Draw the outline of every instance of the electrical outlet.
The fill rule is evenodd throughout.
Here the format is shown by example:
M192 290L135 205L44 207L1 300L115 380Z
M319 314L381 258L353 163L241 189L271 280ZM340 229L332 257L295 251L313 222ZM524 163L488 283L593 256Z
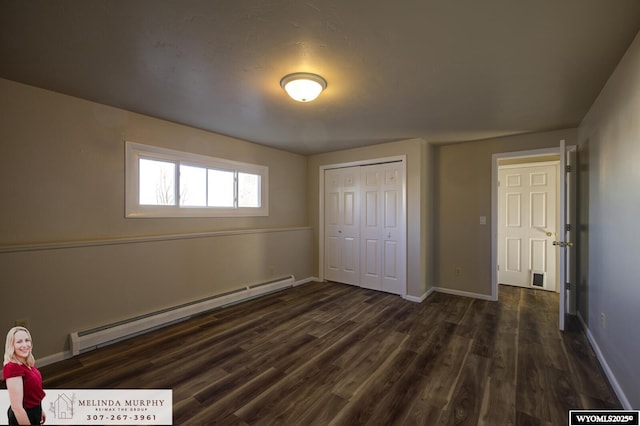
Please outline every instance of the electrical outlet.
M15 320L15 326L21 326L19 327L29 328L29 320L25 318L26 319L19 319Z
M606 317L605 313L601 313L600 318L600 324L601 328L605 328L606 326Z
M456 267L454 271L456 277L457 276L461 276L462 274L462 268L460 267Z

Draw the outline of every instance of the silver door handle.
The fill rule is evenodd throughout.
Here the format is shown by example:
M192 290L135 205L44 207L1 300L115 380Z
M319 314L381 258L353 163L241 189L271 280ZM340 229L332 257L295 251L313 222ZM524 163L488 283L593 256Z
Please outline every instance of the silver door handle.
M550 237L554 235L552 232L546 230L546 229L539 227L532 227L535 229L545 233L547 237Z
M571 242L553 241L553 243L551 243L555 246L564 247L573 247L574 244Z

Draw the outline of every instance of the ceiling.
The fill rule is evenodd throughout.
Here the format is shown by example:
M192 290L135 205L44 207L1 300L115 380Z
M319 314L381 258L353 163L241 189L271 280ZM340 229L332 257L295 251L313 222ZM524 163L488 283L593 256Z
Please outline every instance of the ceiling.
M640 0L541 0L531 1L495 0L198 0L91 0L0 0L0 77L301 154L311 154L416 137L435 143L474 140L505 135L577 127L640 28ZM313 103L299 103L289 99L278 83L284 75L299 71L321 74L328 82L327 90Z

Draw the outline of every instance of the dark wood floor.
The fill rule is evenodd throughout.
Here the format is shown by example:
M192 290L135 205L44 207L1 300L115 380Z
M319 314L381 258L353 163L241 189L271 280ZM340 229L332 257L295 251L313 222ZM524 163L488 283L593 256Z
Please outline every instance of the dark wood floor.
M501 286L499 303L435 293L421 304L405 301L399 297L338 284L312 283L203 315L197 318L41 368L46 388L173 388L174 425L244 424L337 425L371 424L376 425L407 424L432 425L464 424L473 425L567 425L568 410L583 408L621 408L583 334L577 330L561 333L557 330L558 294Z

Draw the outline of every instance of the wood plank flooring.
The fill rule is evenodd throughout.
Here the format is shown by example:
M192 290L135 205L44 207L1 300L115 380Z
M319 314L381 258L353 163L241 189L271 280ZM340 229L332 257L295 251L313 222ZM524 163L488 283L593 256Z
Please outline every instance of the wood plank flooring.
M295 425L395 425L567 425L568 409L593 408L621 408L582 332L576 328L561 334L557 329L558 294L543 291L501 286L499 303L436 293L419 305L395 296L334 283L311 283L213 312L42 368L45 388L173 388L174 425L208 425L217 424L250 425L276 424Z

